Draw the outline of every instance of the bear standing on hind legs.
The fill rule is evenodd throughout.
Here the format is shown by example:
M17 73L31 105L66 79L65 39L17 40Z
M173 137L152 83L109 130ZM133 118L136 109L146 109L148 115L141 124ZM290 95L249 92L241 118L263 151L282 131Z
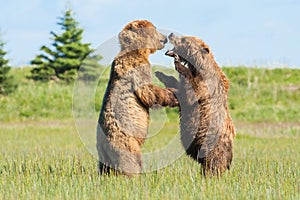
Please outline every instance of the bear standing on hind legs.
M100 174L113 172L120 173L130 176L142 172L141 147L147 135L149 115L149 108L157 104L172 107L179 105L171 89L160 88L151 84L152 80L151 66L148 59L150 54L154 54L156 50L162 50L167 40L166 36L158 32L152 23L146 20L138 20L129 23L119 34L119 39L121 50L112 63L110 76L99 117L97 129L97 148L99 159L99 170Z
M167 52L166 55L174 57L175 68L179 74L180 78L178 82L174 77L168 76L160 72L156 72L157 77L168 87L174 87L178 89L177 96L180 106L180 123L181 141L187 154L202 165L203 175L221 175L225 170L230 168L232 157L232 144L235 133L235 128L229 113L228 106L229 81L215 61L209 47L203 41L198 38L190 36L177 37L173 33L169 37L170 42L174 45L174 49Z

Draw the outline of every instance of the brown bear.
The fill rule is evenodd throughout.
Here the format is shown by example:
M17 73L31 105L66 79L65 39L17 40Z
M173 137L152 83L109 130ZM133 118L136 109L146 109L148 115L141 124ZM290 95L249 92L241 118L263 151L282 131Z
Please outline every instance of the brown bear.
M166 52L166 55L174 57L175 68L179 73L179 82L173 76L168 76L160 72L156 72L156 76L168 87L173 87L178 89L176 95L180 105L180 121L181 141L185 149L187 154L202 165L202 172L206 175L221 175L225 170L230 168L233 154L232 151L233 139L235 135L235 129L228 110L228 103L229 81L215 61L210 49L203 41L195 37L188 36L178 37L171 33L168 40L174 45L174 49Z
M151 84L152 80L151 66L148 59L150 54L162 49L167 41L167 37L157 31L154 25L150 22L146 20L137 20L127 24L119 34L119 39L121 50L112 63L109 81L107 87L103 100L102 106L99 117L97 129L97 148L99 159L99 170L100 174L113 172L120 173L130 176L142 172L141 147L147 135L149 112L149 108L155 105L170 106L179 106L171 89L160 88Z

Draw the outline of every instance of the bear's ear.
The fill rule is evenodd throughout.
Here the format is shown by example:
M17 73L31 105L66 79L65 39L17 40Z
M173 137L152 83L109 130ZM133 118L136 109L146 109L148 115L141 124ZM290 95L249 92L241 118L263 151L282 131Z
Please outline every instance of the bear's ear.
M208 47L204 47L203 49L202 47L202 53L210 54L208 53L210 53L210 49Z
M143 22L133 22L135 23L131 23L129 27L128 25L128 30L136 30L141 29L146 27L146 24Z
M145 28L146 27L145 23L139 23L137 26L137 28Z
M157 28L155 26L148 21L142 20L143 21L139 21L137 25L137 28Z
M126 26L127 27L123 29L125 30L129 30L128 31L133 29L133 27L134 29L133 24L130 24Z
M135 27L131 25L130 27L129 25L128 31L130 31L135 29Z

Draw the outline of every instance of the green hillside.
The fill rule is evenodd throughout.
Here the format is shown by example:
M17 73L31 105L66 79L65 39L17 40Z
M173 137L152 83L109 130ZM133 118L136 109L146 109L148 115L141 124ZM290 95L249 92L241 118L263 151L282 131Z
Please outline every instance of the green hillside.
M298 97L300 96L300 70L294 69L266 69L238 67L224 67L223 70L230 80L231 85L229 98L230 112L235 121L244 122L298 122L300 118L300 105ZM72 118L72 105L73 85L53 82L47 83L42 83L30 81L25 78L29 73L29 68L17 68L11 73L15 74L19 83L19 87L16 92L8 96L0 96L0 108L2 112L0 116L0 121L44 120L53 119L68 119ZM95 95L95 102L89 102L95 104L96 112L99 112L109 73L108 67L99 81L99 86ZM176 74L175 70L163 68L161 69L154 68L154 71L160 70L170 74ZM168 109L168 111L176 115L177 109ZM154 78L155 83L160 84L157 79Z

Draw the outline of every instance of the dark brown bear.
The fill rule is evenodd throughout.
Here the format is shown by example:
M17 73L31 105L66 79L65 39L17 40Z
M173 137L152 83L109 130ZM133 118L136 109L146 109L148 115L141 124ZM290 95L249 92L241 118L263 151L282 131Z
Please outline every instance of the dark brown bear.
M172 87L177 88L177 96L180 106L180 118L181 140L187 154L200 163L201 163L204 175L221 175L225 170L230 168L233 154L232 151L233 139L235 135L235 129L228 110L228 101L229 81L215 61L213 56L208 46L201 40L195 37L184 36L182 37L176 37L173 33L169 37L170 42L174 45L174 49L167 52L166 55L174 57L175 68L180 73L180 80L178 81L173 77L164 74L160 72L156 72L157 77L168 87Z
M97 148L99 159L99 167L100 173L108 173L111 171L127 175L131 175L142 172L141 147L147 135L149 112L149 108L157 104L164 106L179 106L172 91L168 89L163 89L151 84L152 80L151 70L151 66L148 59L150 54L163 48L167 40L166 36L158 32L151 22L144 20L138 20L130 23L119 33L119 40L121 48L120 53L116 56L111 66L111 72L108 84L104 98L98 122L97 133Z

